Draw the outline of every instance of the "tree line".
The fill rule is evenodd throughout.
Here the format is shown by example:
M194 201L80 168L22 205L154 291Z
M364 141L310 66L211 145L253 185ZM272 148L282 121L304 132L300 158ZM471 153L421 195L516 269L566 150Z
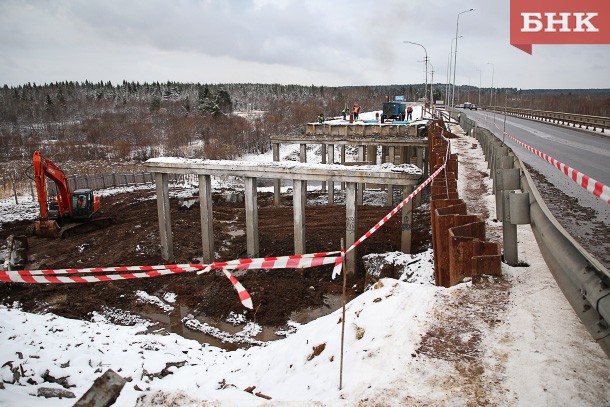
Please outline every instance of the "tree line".
M267 84L211 84L166 82L143 83L127 81L114 85L110 82L75 82L71 81L39 85L32 83L11 87L4 85L0 90L0 176L26 167L34 150L40 150L63 166L70 166L70 174L94 173L84 162L102 162L138 165L149 158L161 155L176 155L195 158L231 159L246 153L262 153L270 149L269 136L291 134L304 131L304 123L311 122L322 112L326 117L339 115L342 110L358 103L364 111L379 110L386 97L403 96L408 100L417 100L424 95L424 84L337 87ZM610 105L610 90L539 90L493 89L493 103L497 105L607 116ZM456 86L457 104L468 100L477 104L479 88L466 86ZM446 99L444 85L434 84L434 99ZM481 104L486 105L491 102L491 89L481 89Z

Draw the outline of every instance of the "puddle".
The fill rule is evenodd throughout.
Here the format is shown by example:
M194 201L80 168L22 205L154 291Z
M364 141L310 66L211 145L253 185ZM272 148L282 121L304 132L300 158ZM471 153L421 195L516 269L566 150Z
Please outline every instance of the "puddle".
M330 294L325 296L324 305L292 313L289 323L283 326L263 326L240 319L241 315L235 315L228 319L236 324L223 320L216 320L202 315L192 315L193 310L187 307L175 305L174 310L170 314L154 313L143 313L139 315L156 323L148 328L148 332L161 334L168 333L175 333L185 338L212 345L229 351L259 345L265 342L282 339L288 334L292 333L299 324L305 324L330 313L342 306L342 295ZM348 297L347 301L351 300L354 296Z

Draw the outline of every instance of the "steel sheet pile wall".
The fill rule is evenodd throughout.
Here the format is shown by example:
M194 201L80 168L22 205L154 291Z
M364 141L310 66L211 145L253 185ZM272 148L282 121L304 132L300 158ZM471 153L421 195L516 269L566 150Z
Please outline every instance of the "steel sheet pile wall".
M447 154L447 150L450 146L447 137L456 137L444 129L444 124L440 119L431 123L428 127L428 134L431 172L433 172L447 160L447 169L443 175L439 175L431 184L431 212L432 238L434 253L435 279L437 285L449 287L459 283L465 278L483 274L499 275L501 271L501 253L499 243L486 242L485 229L485 223L478 215L468 215L465 201L459 198L457 190L458 167L457 154Z

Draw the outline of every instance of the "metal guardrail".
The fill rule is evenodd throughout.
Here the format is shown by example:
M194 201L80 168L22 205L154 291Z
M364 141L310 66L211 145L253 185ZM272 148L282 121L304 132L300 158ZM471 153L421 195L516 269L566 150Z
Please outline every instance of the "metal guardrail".
M524 164L515 155L514 164L521 174L519 182L522 191L529 194L529 221L544 259L560 288L587 329L606 354L610 357L610 272L593 256L574 240L570 234L561 226L546 205ZM487 153L495 151L491 143L496 145L495 150L500 147L514 154L508 146L501 145L501 141L490 130L476 126L474 121L462 114L460 124L468 132L476 127L476 136ZM486 157L493 164L496 157Z
M606 129L610 130L610 117L585 115L529 109L495 106L487 106L486 110L502 113L506 112L508 115L537 120L553 123L576 126L583 127L589 129L590 127L594 130L600 129L603 134Z

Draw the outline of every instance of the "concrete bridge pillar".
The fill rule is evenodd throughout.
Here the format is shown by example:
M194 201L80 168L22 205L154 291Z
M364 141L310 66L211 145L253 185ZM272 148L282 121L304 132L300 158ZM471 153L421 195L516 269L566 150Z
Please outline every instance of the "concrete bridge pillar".
M278 207L280 204L280 194L281 180L279 179L274 179L274 206ZM272 146L273 161L280 161L280 144L278 143L273 143Z
M323 143L322 145L321 143L321 162L322 164L326 164L327 162L327 145ZM326 192L327 186L327 185L326 181L322 181L321 192Z
M345 199L346 205L346 248L349 248L356 241L357 223L357 212L356 197L357 183L347 182L346 185L346 195ZM346 259L347 261L346 268L347 278L355 276L356 266L356 248L347 254Z
M340 144L340 161L341 165L345 165L346 161L346 147L343 143L341 146ZM345 190L345 182L341 182L341 190Z
M174 256L173 251L173 241L171 229L171 222L169 196L169 188L168 184L169 178L169 174L156 173L155 178L157 198L157 205L159 222L159 226L161 245L161 255L163 259L169 262L173 261Z
M363 205L363 197L365 183L359 183L357 189L357 205ZM365 161L365 146L363 145L359 145L358 148L358 161L362 163L363 162Z
M199 190L200 210L202 245L203 253L202 257L203 263L210 263L214 261L214 250L213 227L213 216L211 192L211 175L199 175Z
M257 195L257 178L251 177L245 177L245 198L246 220L247 257L252 258L258 257L259 253L259 237L258 218Z
M393 207L393 195L394 189L392 184L388 184L387 187L387 192L386 205L392 207ZM387 147L387 152L388 162L392 164L395 164L395 148L394 146L391 146Z
M293 180L293 200L294 232L294 254L306 254L306 243L305 220L306 190L306 181L300 180Z
M401 251L404 253L411 254L412 238L413 207L413 202L409 201L402 209L401 245ZM403 199L409 196L413 191L413 186L403 186Z
M333 206L334 202L334 182L332 181L328 181L328 204ZM329 164L333 164L335 163L334 156L335 149L333 144L329 144L328 149L328 162Z

